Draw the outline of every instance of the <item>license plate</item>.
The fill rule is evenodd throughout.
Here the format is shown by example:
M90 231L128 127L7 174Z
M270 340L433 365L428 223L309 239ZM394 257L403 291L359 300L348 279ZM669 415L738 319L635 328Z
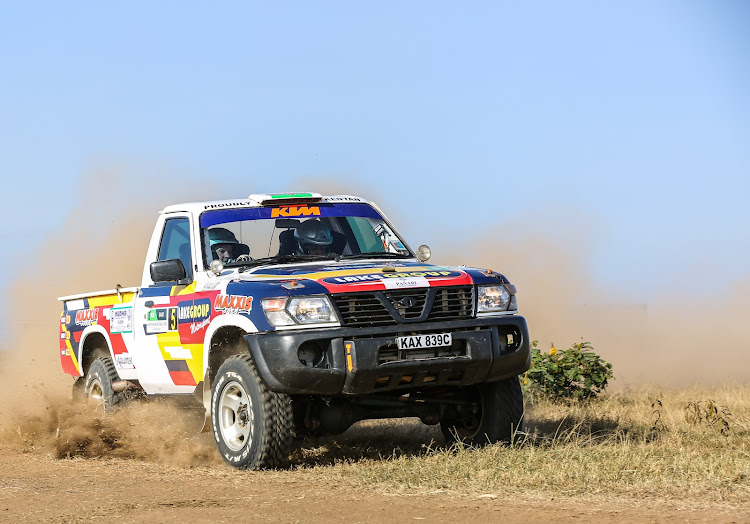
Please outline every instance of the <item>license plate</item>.
M397 345L398 349L415 349L437 347L452 346L452 336L449 332L444 334L425 334L413 336L409 336L397 337Z

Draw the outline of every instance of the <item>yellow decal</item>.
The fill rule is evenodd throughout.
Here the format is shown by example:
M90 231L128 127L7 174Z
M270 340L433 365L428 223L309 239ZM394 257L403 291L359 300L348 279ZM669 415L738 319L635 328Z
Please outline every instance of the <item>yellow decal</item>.
M305 279L316 280L325 278L336 277L351 276L369 274L375 274L383 276L390 276L383 273L380 267L374 268L363 268L332 271L325 271L295 275L293 276L297 280ZM412 267L406 268L409 272L420 271L436 271L435 268L427 266L428 267ZM258 274L256 273L251 275L254 278L271 278L276 279L281 278L276 274Z
M89 308L94 308L104 306L109 306L113 305L117 303L124 303L131 302L135 295L131 292L127 293L121 293L122 299L121 301L116 294L104 295L96 297L88 298Z
M180 295L184 295L191 294L195 292L196 286L197 283L195 281L177 293L175 294Z
M203 378L203 343L191 344L186 344L181 342L179 332L175 331L164 333L156 334L157 343L162 357L165 361L172 360L185 360L192 376L197 385ZM183 355L173 355L176 349L178 350L182 348Z
M353 372L353 359L351 351L352 349L352 343L350 342L346 342L345 345L346 349L346 353L347 367L349 372Z

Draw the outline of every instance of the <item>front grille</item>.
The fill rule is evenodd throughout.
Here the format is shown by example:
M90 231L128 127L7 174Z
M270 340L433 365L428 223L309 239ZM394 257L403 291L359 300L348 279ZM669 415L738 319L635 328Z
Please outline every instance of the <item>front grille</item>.
M470 286L459 286L453 287L437 288L435 300L427 320L463 319L470 318L473 312L473 288Z
M473 285L432 288L403 289L360 293L336 294L331 297L337 309L343 326L376 326L429 321L467 319L473 317L474 305L474 296Z
M342 325L351 326L367 326L396 324L394 319L378 298L378 297L372 294L367 294L357 295L354 294L350 295L335 295L332 297L338 310Z
M399 316L405 320L410 320L417 319L422 316L427 299L429 288L422 288L418 289L406 289L385 291L384 296L398 313Z

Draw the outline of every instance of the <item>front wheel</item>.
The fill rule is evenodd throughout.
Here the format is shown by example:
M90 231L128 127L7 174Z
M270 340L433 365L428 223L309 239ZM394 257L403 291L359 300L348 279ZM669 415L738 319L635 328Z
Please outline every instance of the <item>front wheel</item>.
M458 398L463 402L456 408L447 411L441 421L441 429L447 441L459 441L474 446L490 444L497 442L510 443L516 432L522 427L524 411L523 404L523 396L518 377L512 377L501 381L482 384L462 390Z
M211 416L214 437L221 456L231 466L243 469L260 469L281 467L287 463L292 443L294 422L290 396L271 392L261 380L249 355L236 355L227 359L219 369L212 389Z

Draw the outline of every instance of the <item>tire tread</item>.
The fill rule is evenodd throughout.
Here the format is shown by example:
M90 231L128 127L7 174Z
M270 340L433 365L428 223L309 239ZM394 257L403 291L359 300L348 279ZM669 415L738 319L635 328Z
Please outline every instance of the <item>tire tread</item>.
M263 421L263 431L259 432L264 441L258 442L258 451L257 458L241 466L244 469L271 469L284 467L288 464L294 433L294 423L291 399L288 395L275 393L268 389L260 377L251 356L246 354L232 356L226 360L225 365L233 360L239 360L249 367L253 380L255 380L261 395L262 410L264 414Z

